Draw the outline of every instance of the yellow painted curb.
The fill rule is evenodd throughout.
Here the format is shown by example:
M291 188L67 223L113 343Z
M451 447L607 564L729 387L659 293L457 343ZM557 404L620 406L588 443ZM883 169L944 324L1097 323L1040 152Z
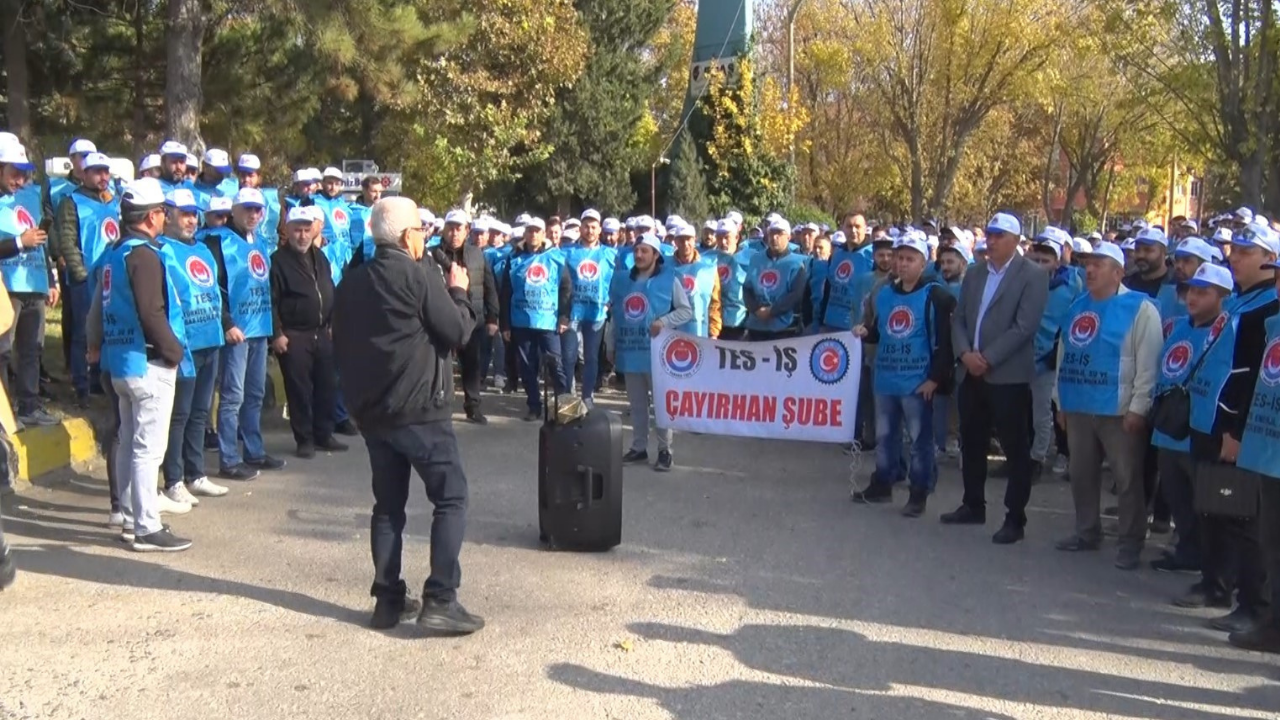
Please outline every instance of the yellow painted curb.
M15 437L19 460L19 479L29 481L33 478L57 469L85 464L99 455L93 427L84 418L65 418L57 425L46 427L32 427L17 433Z

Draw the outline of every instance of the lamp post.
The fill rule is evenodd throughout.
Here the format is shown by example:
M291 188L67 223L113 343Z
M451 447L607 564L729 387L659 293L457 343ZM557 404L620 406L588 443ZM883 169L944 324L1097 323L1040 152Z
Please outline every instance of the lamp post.
M651 217L656 217L656 168L660 165L667 165L670 161L666 156L660 156L651 166Z

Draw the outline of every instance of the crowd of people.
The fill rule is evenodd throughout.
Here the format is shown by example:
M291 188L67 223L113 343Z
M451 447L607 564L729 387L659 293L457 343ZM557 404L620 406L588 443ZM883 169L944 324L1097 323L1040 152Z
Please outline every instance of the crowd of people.
M649 463L651 397L650 340L666 329L725 340L772 342L811 333L850 333L864 341L861 393L849 453L874 453L875 469L852 499L865 505L891 502L897 482L910 486L903 515L921 517L936 485L939 459L958 459L965 484L963 503L940 519L954 525L985 523L987 474L1007 476L1005 519L992 541L1008 545L1023 540L1032 486L1055 473L1071 481L1076 531L1056 546L1066 552L1097 551L1102 546L1101 498L1110 483L1118 499L1116 568L1136 570L1149 535L1176 532L1154 569L1200 574L1178 605L1232 609L1210 623L1243 647L1280 651L1280 368L1279 233L1268 219L1243 208L1200 229L1195 220L1174 217L1165 228L1140 222L1078 238L1052 225L1026 234L1017 216L1003 211L981 226L869 225L861 213L846 214L838 229L768 215L756 225L734 211L717 220L614 218L590 208L575 218L518 216L512 224L455 208L438 217L405 198L386 198L374 177L349 201L338 168L299 168L288 188L264 188L259 158L210 149L199 159L171 140L139 163L140 178L126 184L112 178L108 158L83 138L70 145L71 176L38 183L21 143L0 135L0 269L17 318L0 348L0 362L22 425L52 424L39 395L45 309L61 303L72 386L81 404L96 390L108 395L118 423L108 448L112 523L136 551L180 551L192 546L161 521L229 491L206 474L205 449L217 449L219 478L242 482L286 464L265 452L260 423L271 356L279 365L298 458L349 449L334 436L363 434L374 472L375 626L388 627L409 613L435 628L470 633L484 624L456 603L467 488L449 418L457 362L467 421L485 426L484 391L525 392L527 421L541 420L543 375L558 394L577 393L588 408L610 378L627 393L634 430L625 463ZM408 597L399 570L409 469L421 473L435 506L431 569L422 604ZM672 431L658 428L655 471L674 465ZM989 468L993 439L1005 462Z

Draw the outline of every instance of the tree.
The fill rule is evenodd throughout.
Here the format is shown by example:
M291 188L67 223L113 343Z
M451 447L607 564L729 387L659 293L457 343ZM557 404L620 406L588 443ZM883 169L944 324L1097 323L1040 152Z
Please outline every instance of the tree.
M711 216L711 207L706 185L704 168L691 135L687 132L683 132L677 142L677 151L670 167L667 208L669 213L677 214L692 223Z
M7 84L7 109L9 130L24 139L30 140L30 120L28 110L28 93L29 79L27 67L27 49L26 36L28 29L22 15L23 9L23 0L0 0L0 23L3 23L3 34L5 69Z
M168 0L168 9L166 35L167 57L165 88L166 135L193 148L203 147L201 124L203 104L202 51L204 36L204 11L201 0Z

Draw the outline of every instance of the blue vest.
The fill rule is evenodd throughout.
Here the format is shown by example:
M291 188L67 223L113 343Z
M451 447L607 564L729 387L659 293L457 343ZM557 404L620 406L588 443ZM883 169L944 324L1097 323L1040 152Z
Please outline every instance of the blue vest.
M952 297L958 301L962 287L963 280L960 281L946 282L944 286Z
M278 228L281 217L281 208L278 188L260 188L265 201L263 219L257 230L258 238L265 248L273 249L278 246L279 238Z
M99 281L102 297L103 342L101 352L101 366L114 378L135 378L144 376L148 363L145 337L139 318L136 302L125 265L126 256L132 252L157 252L165 266L168 322L179 341L186 345L182 307L169 276L168 263L164 259L164 253L141 239L131 239L112 249L103 257L102 273Z
M1237 461L1238 467L1265 475L1269 478L1280 478L1280 314L1266 319L1267 346L1263 354L1252 406L1246 424Z
M683 265L671 264L675 276L680 280L694 310L694 319L676 328L676 330L703 337L709 337L710 321L709 315L711 302L718 276L717 262L709 258L701 258L696 262Z
M593 248L573 246L563 252L572 283L572 301L570 317L574 321L585 321L593 323L602 321L607 317L610 287L613 279L617 253L613 248L598 245Z
M1188 316L1184 299L1179 299L1176 283L1166 283L1160 287L1156 297L1155 302L1163 323L1172 320Z
M825 289L825 284L830 265L828 261L823 261L815 257L811 257L808 266L808 281L810 289L810 303L811 311L815 316L821 304ZM818 325L820 318L814 317L813 322Z
M821 321L823 325L841 330L850 330L855 326L854 317L861 314L861 306L869 287L863 287L859 279L872 273L872 258L865 248L851 250L845 245L834 249L829 264L825 287L826 299L826 307Z
M486 248L484 252L484 256L489 266L493 271L497 288L500 289L504 287L506 282L506 274L507 260L510 256L512 252L513 246L508 244L500 248Z
M56 213L63 200L76 190L79 186L74 180L68 177L50 177L48 180L48 189L52 207Z
M166 195L170 193L174 190L183 188L191 190L195 193L195 186L189 179L184 179L176 183L164 178L160 178L159 181L163 191Z
M560 273L565 266L565 256L557 249L549 249L536 253L523 252L509 257L509 272L511 285L511 327L551 331L557 328Z
M885 284L876 295L877 325L880 337L875 361L874 392L878 395L904 396L913 394L928 378L934 348L930 330L935 326L932 306L928 299L933 283L924 283L908 294L899 293L891 284Z
M1217 339L1207 351L1206 359L1188 387L1191 401L1190 425L1193 430L1206 434L1212 433L1221 392L1232 371L1240 315L1257 309L1276 299L1276 293L1273 286L1269 285L1265 288L1230 298L1224 304L1225 314L1219 318L1209 333L1209 340Z
M78 218L79 241L85 268L90 269L96 266L104 251L121 237L121 232L118 196L106 203L101 202L82 193L77 192L70 195L76 206Z
M167 257L173 264L169 271L169 277L182 306L184 323L189 350L193 352L205 349L219 347L225 344L221 321L222 305L215 258L203 242L196 241L191 244L167 237L162 239Z
M340 282L343 272L353 255L350 208L342 197L329 198L318 192L313 198L314 204L324 212L325 218L322 234L325 240L322 251L330 263L332 278L335 286Z
M613 322L615 341L615 366L618 371L627 374L647 374L651 373L650 350L650 327L656 319L668 313L672 308L673 275L661 268L653 275L644 279L632 280L629 274L619 274L613 288Z
M248 339L270 337L272 333L271 300L269 281L269 268L266 250L261 244L248 242L228 226L208 230L220 241L227 278L230 313L234 324Z
M1159 372L1153 394L1153 398L1175 386L1184 384L1193 367L1198 363L1209 343L1211 330L1215 323L1195 328L1188 316L1174 321L1166 338L1160 358ZM1185 438L1181 441L1175 440L1157 430L1153 430L1152 443L1158 448L1190 452L1190 437ZM1203 364L1197 374L1204 370Z
M748 270L746 283L762 305L771 306L791 291L797 276L803 267L806 259L794 253L789 253L777 259L770 258L766 252L760 252L752 256ZM796 316L793 310L779 315L771 315L768 320L761 320L754 315L749 315L746 321L746 327L750 330L777 332L784 330L791 326Z
M191 185L192 191L198 206L203 213L209 209L211 199L218 197L234 197L238 188L233 187L229 196L223 191L223 182L216 185L211 185L198 178Z
M1122 416L1120 390L1122 345L1143 303L1150 300L1145 294L1131 291L1097 302L1088 294L1081 295L1071 306L1063 330L1064 350L1058 376L1059 402L1063 412L1108 416Z
M371 230L371 207L356 202L349 204L350 218L350 223L349 227L353 252L358 248L361 252L363 258L366 262L372 259L375 249L374 239Z
M19 255L0 262L0 274L9 292L47 294L49 290L49 281L45 245L27 249L18 242ZM8 236L16 239L26 230L38 228L42 218L42 196L39 186L29 185L19 190L17 195L7 194L0 198L0 237Z
M1055 349L1059 333L1074 303L1083 290L1083 280L1079 274L1068 271L1055 276L1051 282L1051 288L1048 295L1045 311L1041 318L1034 340L1035 366L1037 374L1048 372L1051 363L1054 359Z
M707 253L707 257L713 257L717 265L717 270L720 282L720 292L722 323L723 327L740 328L745 323L747 315L743 294L743 286L746 280L749 257L741 252L733 254L718 250Z

